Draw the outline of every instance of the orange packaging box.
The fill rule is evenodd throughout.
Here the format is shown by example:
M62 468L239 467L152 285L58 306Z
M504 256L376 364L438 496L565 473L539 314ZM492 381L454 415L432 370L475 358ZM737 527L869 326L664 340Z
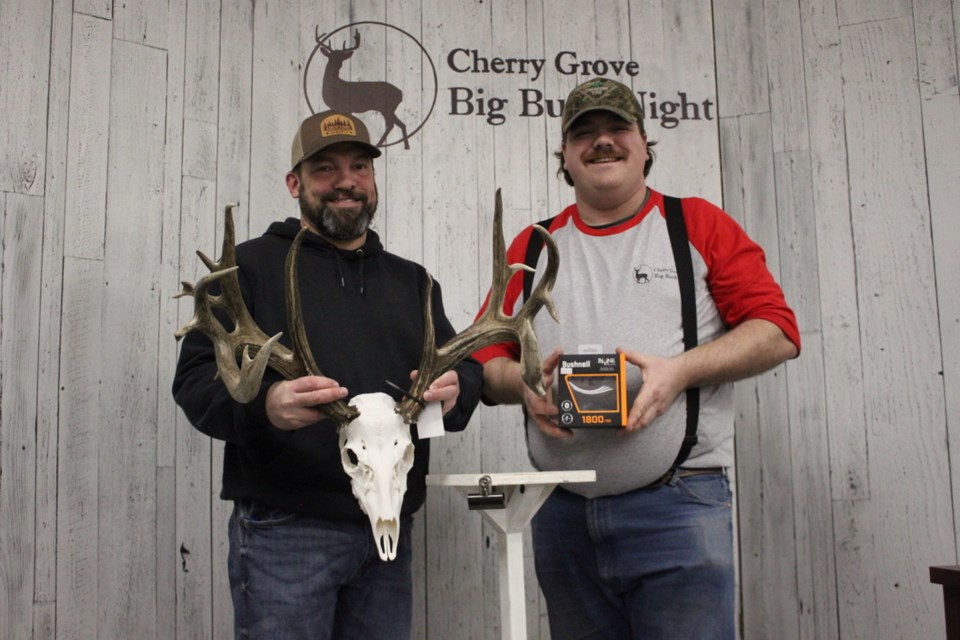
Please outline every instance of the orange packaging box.
M560 426L568 428L620 428L626 424L628 409L626 398L626 362L623 354L586 354L566 355L561 356L558 366L559 378L557 405L560 411L558 422Z

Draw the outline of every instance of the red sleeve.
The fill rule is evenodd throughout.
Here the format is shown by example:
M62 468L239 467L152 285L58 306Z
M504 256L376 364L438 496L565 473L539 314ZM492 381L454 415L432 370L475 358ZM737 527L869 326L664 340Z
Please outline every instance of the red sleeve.
M767 267L763 249L749 237L733 218L714 205L700 198L686 198L683 202L686 227L690 241L706 262L708 287L724 322L729 326L735 326L749 319L764 319L778 326L800 350L800 333L794 313L787 304L782 290Z
M521 350L518 342L507 341L482 348L473 353L473 357L483 364L497 357L506 357L516 360L520 360ZM533 227L529 226L522 231L512 242L507 251L507 262L512 265L524 262L529 241L534 231ZM514 308L522 295L523 285L522 271L513 274L508 284L503 305L503 312L508 315L513 315ZM489 304L489 291L477 315L475 321L483 314Z

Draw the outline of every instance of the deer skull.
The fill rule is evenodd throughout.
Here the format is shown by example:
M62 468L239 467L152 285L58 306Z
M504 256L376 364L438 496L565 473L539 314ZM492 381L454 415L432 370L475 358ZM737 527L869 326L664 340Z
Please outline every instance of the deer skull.
M349 404L360 411L360 416L339 430L339 443L343 468L350 478L353 492L364 512L368 515L380 557L385 560L395 559L399 537L399 522L403 500L407 485L407 474L414 462L414 448L409 427L396 412L396 402L383 392L357 395Z
M392 560L396 556L401 508L415 452L408 425L416 423L423 405L423 394L433 381L474 352L486 346L511 339L521 344L521 369L524 382L539 395L545 393L539 347L531 320L544 305L557 320L550 293L560 267L557 247L551 235L541 227L535 227L548 251L548 264L534 291L514 316L505 316L502 307L508 281L517 269L530 269L524 265L506 265L502 223L502 201L497 189L494 222L493 280L487 305L477 321L440 347L436 346L431 303L432 280L428 275L424 300L424 345L416 381L399 404L383 393L359 394L348 404L342 401L318 405L317 409L338 425L342 466L351 479L352 491L370 520L381 559ZM288 379L321 374L312 354L303 323L296 265L304 229L295 239L286 260L286 305L292 350L279 343L280 334L269 337L258 327L246 308L239 285L232 209L235 205L227 205L222 255L219 263L211 260L201 252L196 252L211 272L194 284L184 282L179 296L192 296L195 300L195 316L175 333L178 339L194 329L204 332L213 342L219 372L229 393L238 403L250 402L258 393L265 368L269 366ZM228 328L217 319L215 310L230 316L234 328ZM217 296L209 292L213 283L219 283L222 292Z

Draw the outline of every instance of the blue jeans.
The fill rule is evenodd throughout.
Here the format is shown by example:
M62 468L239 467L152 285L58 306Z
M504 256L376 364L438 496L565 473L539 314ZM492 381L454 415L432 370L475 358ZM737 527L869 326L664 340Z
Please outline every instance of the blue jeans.
M616 496L587 499L558 487L536 515L532 523L536 573L547 602L552 640L697 639L735 639L735 578L733 552L731 494L727 478L719 474L680 478L675 475L666 485L653 489L642 489Z
M395 561L384 562L379 557L368 522L341 522L303 516L244 501L236 501L229 523L229 552L228 567L234 610L234 632L236 638L282 640L369 640L373 638L388 640L409 640L411 631L412 606L411 541L412 518L402 518L399 546Z

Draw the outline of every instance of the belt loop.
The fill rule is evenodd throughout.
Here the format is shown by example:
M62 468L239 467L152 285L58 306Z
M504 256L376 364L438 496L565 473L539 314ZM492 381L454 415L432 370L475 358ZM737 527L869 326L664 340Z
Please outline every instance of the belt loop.
M680 475L680 467L672 467L668 472L668 477L665 484L672 486L676 486L676 482Z
M647 485L640 488L643 490L657 489L669 483L673 482L677 471L678 470L672 467L661 476Z

